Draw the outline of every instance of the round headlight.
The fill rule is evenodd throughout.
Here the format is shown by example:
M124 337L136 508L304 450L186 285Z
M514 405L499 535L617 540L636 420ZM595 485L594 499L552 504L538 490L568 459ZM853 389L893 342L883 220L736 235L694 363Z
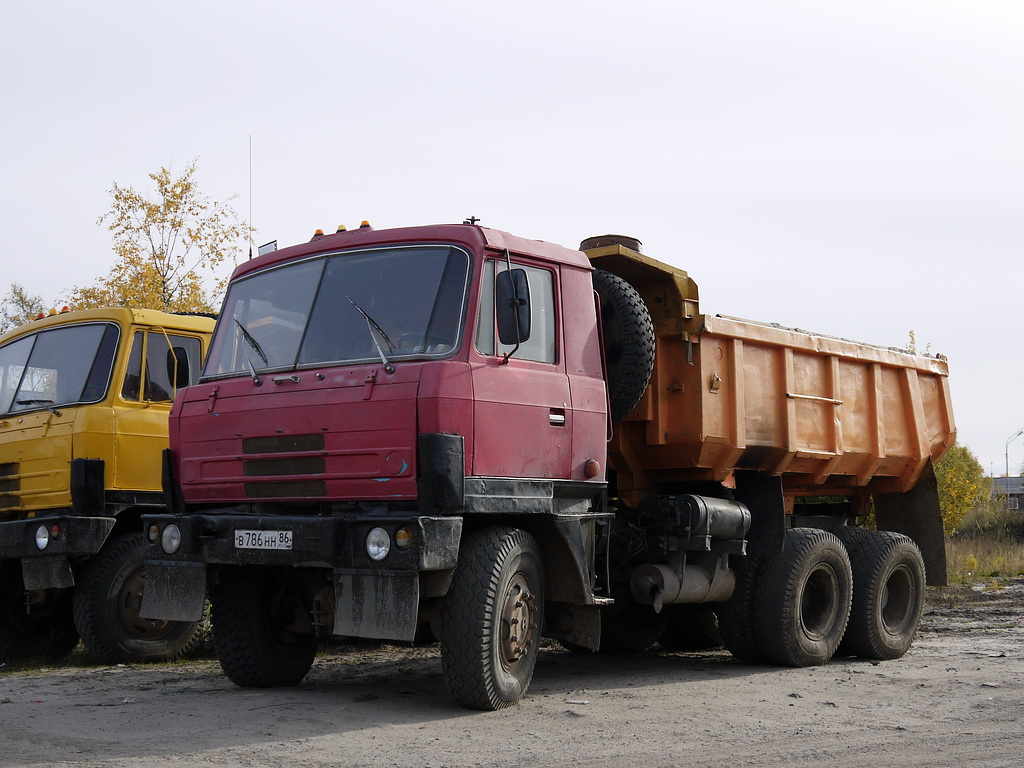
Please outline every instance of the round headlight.
M171 554L177 551L181 543L181 533L178 527L173 524L169 524L164 529L161 536L161 546L166 553Z
M44 550L48 545L50 540L48 528L44 525L40 525L35 532L35 544L40 551Z
M388 555L391 545L391 541L387 532L382 528L377 527L371 530L367 536L366 543L366 550L371 559L378 561L382 560Z

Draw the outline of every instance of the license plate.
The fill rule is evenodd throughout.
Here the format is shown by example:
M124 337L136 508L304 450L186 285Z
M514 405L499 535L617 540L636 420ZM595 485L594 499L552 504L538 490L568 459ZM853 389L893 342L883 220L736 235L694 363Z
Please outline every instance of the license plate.
M292 550L292 532L284 530L234 530L234 537L235 547L241 549Z

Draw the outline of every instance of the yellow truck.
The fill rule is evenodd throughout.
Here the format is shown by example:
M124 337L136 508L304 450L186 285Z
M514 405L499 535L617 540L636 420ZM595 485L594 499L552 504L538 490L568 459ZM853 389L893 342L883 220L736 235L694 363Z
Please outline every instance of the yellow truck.
M195 643L197 623L141 619L138 611L144 584L141 514L163 509L161 451L166 447L168 417L176 390L196 380L214 323L211 317L171 314L150 310L111 308L55 313L0 335L0 661L28 657L60 658L82 640L89 653L105 663L168 660L181 654Z

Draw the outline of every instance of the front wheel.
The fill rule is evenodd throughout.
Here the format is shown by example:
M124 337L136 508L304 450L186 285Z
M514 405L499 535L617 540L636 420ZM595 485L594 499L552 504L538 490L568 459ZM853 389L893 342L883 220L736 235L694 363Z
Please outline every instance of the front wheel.
M539 548L531 534L522 530L501 526L474 531L463 538L458 562L442 613L441 644L443 674L448 690L461 705L474 709L495 710L515 704L524 696L531 682L539 650L544 602L543 570Z
M104 664L159 662L176 659L190 650L198 640L198 622L161 621L142 618L140 612L145 576L143 560L143 533L133 533L111 540L78 572L74 598L74 621L86 650Z
M219 582L211 593L213 635L217 654L223 670L230 680L241 687L277 687L298 685L312 667L318 645L317 637L311 633L296 631L301 615L309 613L303 607L299 592L288 577L265 567L234 567L221 569Z

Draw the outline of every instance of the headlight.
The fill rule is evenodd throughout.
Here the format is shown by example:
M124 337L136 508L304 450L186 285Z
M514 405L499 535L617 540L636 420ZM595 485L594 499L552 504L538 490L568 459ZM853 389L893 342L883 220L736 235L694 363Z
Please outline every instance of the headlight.
M48 545L50 540L48 528L44 525L40 525L35 532L35 544L40 551L45 550Z
M177 551L181 543L181 533L178 527L173 524L169 524L164 529L161 536L161 546L166 553L171 554Z
M387 532L382 528L377 527L371 530L367 536L366 543L366 550L371 559L378 561L382 560L388 555L391 545L391 541Z

